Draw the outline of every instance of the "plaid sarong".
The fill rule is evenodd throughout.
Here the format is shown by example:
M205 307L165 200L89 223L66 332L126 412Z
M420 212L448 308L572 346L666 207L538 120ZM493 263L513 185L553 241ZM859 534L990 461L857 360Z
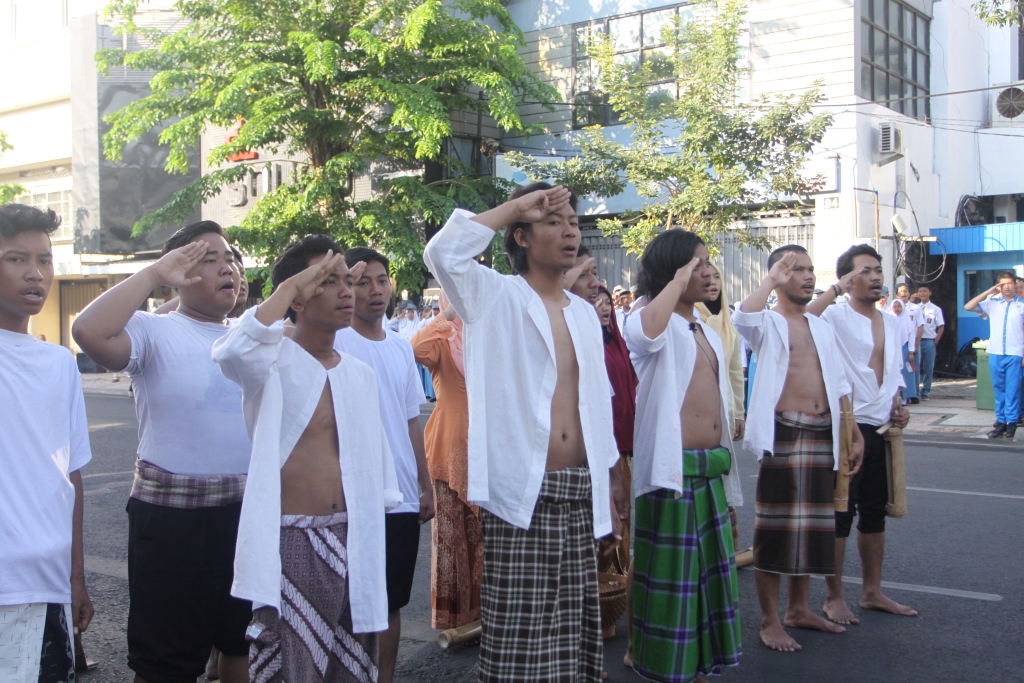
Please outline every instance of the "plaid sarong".
M180 509L195 509L222 506L242 502L247 474L225 475L216 475L204 478L172 473L142 459L136 459L134 480L129 497L155 505Z
M584 466L546 472L528 531L514 526L483 509L484 563L481 591L482 631L479 666L480 682L538 683L546 681L562 683L592 683L600 680L603 656L590 471Z
M776 412L774 455L762 457L756 492L754 546L754 566L758 570L789 575L833 575L835 559L834 462L831 417L809 415L793 411Z
M700 674L719 674L722 666L738 666L741 649L737 576L727 503L721 476L730 469L730 454L725 448L702 451L683 450L683 493L678 499L674 490L659 489L637 497L634 511L635 527L634 554L633 607L634 670L646 679L667 683L690 683Z
M373 683L378 679L378 634L353 634L348 586L347 531L347 513L339 513L327 516L283 515L281 522L282 596L280 615L272 606L256 609L245 637L250 640L249 679L251 683L319 682L330 683Z

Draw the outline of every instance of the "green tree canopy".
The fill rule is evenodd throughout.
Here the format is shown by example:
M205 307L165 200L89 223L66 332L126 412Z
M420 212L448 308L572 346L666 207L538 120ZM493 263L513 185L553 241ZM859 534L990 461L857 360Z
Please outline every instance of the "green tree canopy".
M1024 3L1020 0L977 0L972 6L978 17L990 25L1003 27L1008 26L1024 27Z
M261 198L232 232L242 250L271 261L293 237L328 232L346 246L369 245L388 255L400 287L416 291L422 283L422 221L442 222L456 205L480 210L492 205L509 189L446 156L444 142L452 134L451 113L461 111L488 114L503 131L528 132L517 111L518 99L550 101L557 96L528 70L518 52L524 38L499 0L180 0L174 5L186 23L176 32L161 35L141 29L140 0L111 0L106 11L122 22L124 32L143 36L150 47L136 51L106 50L97 57L102 71L121 65L154 72L150 95L129 104L106 118L111 127L104 140L105 155L117 161L123 147L152 129L161 130L160 141L169 148L167 171L184 173L205 129L243 124L234 140L208 150L207 161L212 171L178 193L165 207L138 221L136 231L180 221L187 212L251 172L250 165L228 161L229 157L252 149L286 154L303 162L294 177ZM428 183L415 172L387 179L372 200L353 201L352 178L364 173L376 161L401 169L421 169L426 162L439 162L455 169L454 179Z
M11 202L25 192L25 188L18 184L0 184L0 205ZM0 157L4 153L13 149L13 147L9 142L6 133L0 130Z
M642 207L597 224L607 234L620 236L626 249L639 254L659 229L678 227L698 232L714 250L717 235L760 209L777 209L784 199L809 190L802 171L808 155L832 121L829 114L814 114L811 108L822 99L816 88L798 96L762 97L748 104L736 95L748 73L741 63L745 26L745 0L703 1L697 4L693 21L674 20L661 34L666 47L653 58L646 58L640 68L617 60L610 35L591 33L588 50L599 70L601 87L614 114L633 135L626 145L612 139L600 125L586 128L578 139L580 154L561 163L540 162L518 153L508 156L533 179L550 178L574 188L580 195L615 196L634 184L642 200ZM756 242L746 230L738 231L745 243Z

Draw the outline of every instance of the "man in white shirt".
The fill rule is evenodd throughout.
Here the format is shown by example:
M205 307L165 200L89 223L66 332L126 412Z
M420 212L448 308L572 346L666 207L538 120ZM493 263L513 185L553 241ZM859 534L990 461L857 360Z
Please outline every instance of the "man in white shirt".
M350 325L353 312L352 280L365 268L364 262L348 271L338 245L327 235L311 235L287 246L271 269L274 293L257 308L249 310L232 330L214 345L213 356L227 377L241 386L248 429L253 438L252 456L239 528L233 595L254 601L254 613L246 634L251 642L248 673L251 681L376 681L378 673L378 632L386 630L388 621L384 542L385 510L401 500L376 397L376 377L367 365L334 349L336 331ZM290 338L284 336L284 317L295 323Z
M364 362L376 372L381 417L392 455L403 503L386 514L386 562L389 626L380 639L380 683L391 683L396 663L401 631L401 609L409 603L419 547L420 526L433 518L435 513L433 487L427 467L420 413L422 404L426 402L410 342L397 333L385 329L383 319L392 294L388 260L380 253L368 248L355 248L347 251L345 257L349 268L355 268L360 261L366 264L360 277L354 283L354 313L351 326L341 330L336 335L335 348Z
M988 349L991 378L995 400L996 426L988 433L989 438L1014 437L1021 411L1021 369L1024 362L1024 303L1016 294L1015 272L1005 271L999 274L996 285L982 293L965 304L965 310L984 314L989 318L990 332Z
M721 672L721 667L738 665L741 649L738 590L732 533L723 476L732 469L732 443L729 416L730 387L722 341L712 328L701 321L693 305L712 299L712 272L706 247L694 231L668 230L654 238L645 249L640 261L638 289L646 304L627 320L625 337L638 378L634 452L635 528L633 582L633 669L644 678L657 681L684 681Z
M876 429L890 420L895 427L902 428L909 423L910 413L901 406L898 396L903 383L900 336L895 317L877 310L874 304L881 297L883 273L880 255L869 245L861 244L850 248L838 258L836 271L841 281L807 307L809 311L819 316L833 328L844 370L853 389L853 410L864 441L864 454L861 469L851 478L848 512L836 512L836 574L826 578L827 588L825 611L831 620L841 624L860 623L846 604L842 582L842 572L846 545L854 515L858 516L858 546L863 574L860 607L913 617L917 612L888 598L882 591L882 563L884 555L886 505L888 501L888 479L884 439ZM848 303L829 306L837 293L844 290L850 294Z
M84 579L82 467L92 458L80 375L73 356L63 347L34 338L28 331L30 317L41 312L55 279L50 236L61 224L55 213L20 204L0 205L0 400L4 405L3 444L0 448L0 497L4 508L0 520L0 545L3 555L0 572L0 679L6 683L74 682L73 633L87 629L94 613Z
M749 341L759 360L750 401L744 447L757 455L761 463L758 477L754 545L755 578L761 610L761 641L769 648L785 653L802 649L782 626L842 633L845 629L811 611L808 600L810 574L830 576L835 573L835 535L834 482L840 459L840 399L851 392L831 328L806 310L814 298L816 278L811 260L803 246L787 245L774 250L768 258L769 274L732 316L738 332ZM778 602L782 574L789 577L788 605L784 621L779 621ZM855 430L855 446L849 457L850 468L856 472L864 444ZM772 310L765 310L765 304L774 290L778 301Z
M568 289L574 294L594 305L596 303L599 291L600 281L597 276L596 260L591 255L586 245L580 244L573 269L567 275Z
M130 600L127 630L129 667L136 672L136 682L191 680L202 674L212 646L220 650L219 673L223 683L248 681L246 628L251 618L251 604L230 595L238 524L251 448L243 417L240 388L225 377L210 356L213 345L228 329L226 317L236 305L241 276L220 226L208 220L181 228L165 243L163 257L102 294L78 316L71 332L79 346L97 363L114 371L128 370L134 391L140 436L135 480L128 503L129 529L128 566ZM178 287L179 308L163 316L138 311L155 288Z
M465 372L469 397L469 501L480 505L485 554L481 591L480 681L597 681L601 675L602 650L595 538L606 538L605 549L615 548L613 530L627 512L613 430L611 399L601 327L593 305L564 290L566 272L575 266L580 238L574 197L567 188L538 183L515 190L508 202L477 216L458 209L425 248L424 259L464 323ZM503 227L506 253L517 276L504 276L475 261ZM612 515L611 488L619 504L617 514Z
M922 329L919 347L921 351L920 373L921 377L921 384L919 394L921 401L928 401L930 394L937 348L944 331L944 318L942 308L931 301L932 290L928 285L920 285L917 294L921 301L918 307L917 312Z
M903 391L903 396L907 404L920 404L919 391L921 354L920 343L923 332L923 321L919 312L920 305L911 301L910 287L904 283L897 286L897 297L902 303L905 310L903 322L908 351L906 361L909 366L909 371L904 370L906 386Z
M420 328L420 320L415 305L410 301L406 301L398 306L398 310L394 318L387 323L387 329L396 333L401 337L409 341Z

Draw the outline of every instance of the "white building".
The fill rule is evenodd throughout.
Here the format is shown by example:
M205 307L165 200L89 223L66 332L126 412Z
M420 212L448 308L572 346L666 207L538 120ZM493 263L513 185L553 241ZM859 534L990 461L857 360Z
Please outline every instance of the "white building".
M94 58L96 49L122 42L103 21L101 0L0 0L0 122L14 149L0 156L0 183L18 183L27 191L14 201L54 210L63 221L53 240L56 280L43 311L30 322L30 332L78 352L69 331L76 315L104 289L151 262L167 231L132 238L133 221L161 205L188 177L170 177L162 171L162 157L145 138L128 152L122 164L104 162L101 145L102 117L145 91L149 79L130 72L114 73L105 79L97 74ZM143 15L161 14L159 10L150 10Z
M960 322L960 343L973 336L986 336L974 315L960 312L965 299L989 285L996 271L1024 264L1024 225L942 231L966 222L956 217L964 197L981 197L973 222L1000 223L1023 221L1024 175L1015 168L1024 153L1024 92L1003 94L1003 115L995 104L1008 85L1023 78L1018 30L989 28L975 17L967 0L749 0L750 94L802 92L819 80L835 121L814 154L808 168L825 174L829 183L800 217L755 222L753 228L783 243L798 242L810 249L822 287L835 280L835 258L854 242L879 242L889 284L894 281L891 217L901 215L913 235L933 235L940 241L929 246L933 253L956 254L956 268L948 258L946 273L932 286L950 324ZM587 3L566 3L559 0L510 0L506 6L527 36L526 60L571 104L588 96L584 53L573 41L578 29L594 24L611 34L623 56L641 59L652 32L667 12L687 11L687 4L654 0L597 0ZM501 141L507 148L544 156L572 152L575 128L590 122L581 107L559 106L551 113L536 105L523 108L529 122L543 124L549 134ZM767 254L737 248L727 238L723 255L727 296L740 299L760 281ZM585 235L599 259L601 276L611 284L628 284L635 275L635 260L622 254L615 243L594 232ZM581 210L592 216L616 214L637 200L628 193L610 200L584 202ZM622 135L621 127L612 127L608 134ZM994 253L975 253L980 244Z

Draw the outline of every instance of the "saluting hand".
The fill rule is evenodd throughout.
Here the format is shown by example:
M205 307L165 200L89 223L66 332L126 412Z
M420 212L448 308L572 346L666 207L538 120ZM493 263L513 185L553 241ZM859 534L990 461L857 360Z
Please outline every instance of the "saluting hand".
M186 274L203 259L209 247L208 243L204 240L199 240L170 251L161 257L152 267L153 272L162 286L178 288L199 283L202 279L201 275L190 277Z
M547 190L538 190L525 195L514 200L514 205L519 221L527 223L535 223L540 221L550 214L560 211L570 202L571 194L570 190L561 185Z
M335 254L332 250L328 250L324 258L320 261L308 267L299 273L289 278L284 284L290 288L292 299L299 303L303 303L323 292L322 284L345 262L343 254Z
M584 272L595 264L596 260L592 257L588 257L583 263L567 271L564 277L564 289L569 290Z
M688 284L691 277L694 271L699 264L699 260L697 257L693 257L686 265L678 268L673 278L674 281L682 283L684 286Z
M797 258L795 252L789 251L782 256L772 267L766 277L772 282L774 287L785 285L792 277Z

